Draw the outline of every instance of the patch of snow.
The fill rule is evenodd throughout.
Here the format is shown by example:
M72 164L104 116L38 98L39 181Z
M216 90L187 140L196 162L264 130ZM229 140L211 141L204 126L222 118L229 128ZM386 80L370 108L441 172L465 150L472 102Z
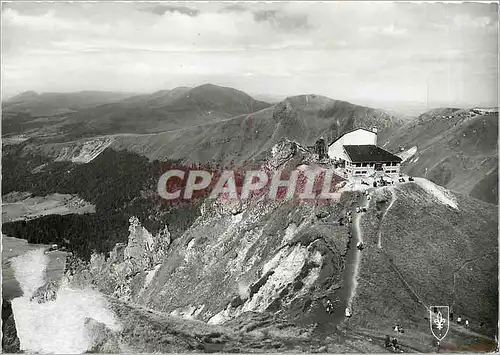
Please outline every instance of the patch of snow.
M195 319L201 312L204 309L205 305L203 305L200 307L190 305L184 308L176 309L170 313L171 316L178 317L185 319Z
M239 272L246 270L244 267L244 261L246 258L249 251L256 242L258 241L262 234L263 230L262 228L251 230L246 232L243 236L236 251L238 256L233 260L231 260L228 266L230 273L234 273Z
M418 147L414 146L413 147L409 149L398 154L396 155L399 156L402 160L401 164L402 163L403 163L416 154L418 149L416 148Z
M263 276L273 269L276 268L281 259L287 251L287 248L282 248L278 253L274 255L274 257L265 264L264 265L262 271L262 276Z
M231 313L229 307L226 308L209 319L207 323L210 324L214 325L221 324L231 319Z
M20 342L21 351L36 353L55 353L78 354L86 352L95 344L92 334L86 328L86 319L91 318L106 325L111 331L118 331L122 328L114 314L109 310L105 297L98 292L88 289L71 289L67 284L63 284L59 289L55 300L42 303L29 301L33 291L43 284L43 275L46 269L48 260L43 253L43 248L23 254L13 259L12 264L15 276L23 291L23 295L12 300L12 306L17 332Z
M288 255L282 258L278 265L274 269L274 273L269 277L267 281L252 298L243 305L242 312L252 311L259 312L263 312L279 294L284 287L293 282L294 279L300 274L301 270L305 263L308 253L307 248L301 245L297 245L290 251L288 247L281 250L287 249Z
M361 182L355 181L348 181L345 186L338 190L339 193L350 191L358 191L362 192L370 188L373 185L369 185L361 184ZM369 178L364 178L365 180L369 180Z
M294 296L292 300L306 295L314 283L318 278L321 272L321 268L323 263L323 257L319 251L315 251L315 253L309 259L313 261L319 265L319 266L311 269L306 277L302 280L303 286L299 292Z
M98 156L108 147L113 143L113 139L107 139L105 140L94 140L85 142L81 148L80 153L76 156L71 158L71 161L75 163L87 163L93 160Z
M148 271L145 278L144 287L145 288L150 284L154 276L158 270L161 266L161 264L157 265L156 265L153 270Z
M241 299L244 300L248 299L250 292L250 288L248 283L245 283L240 281L238 284L238 292Z
M38 288L44 285L44 274L49 262L49 257L44 253L44 249L37 249L25 253L11 260L11 265L15 278L19 283L24 296L30 298ZM33 267L33 265L37 265L40 267Z
M298 229L296 224L292 223L286 228L284 236L282 241L282 245L285 245L292 240L294 236Z
M439 186L428 180L423 178L415 178L415 182L424 189L430 194L438 201L443 204L447 205L455 209L459 209L455 198L451 192L440 186Z

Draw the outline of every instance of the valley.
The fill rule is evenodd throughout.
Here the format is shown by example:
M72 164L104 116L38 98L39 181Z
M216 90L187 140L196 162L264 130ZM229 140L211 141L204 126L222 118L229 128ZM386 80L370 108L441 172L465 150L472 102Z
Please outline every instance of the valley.
M489 178L496 166L495 114L452 117L444 121L432 112L407 121L378 110L316 95L296 95L274 105L258 102L232 89L205 85L198 88L184 88L128 98L92 108L84 107L57 120L23 117L41 128L26 135L25 126L9 125L3 144L3 235L28 240L30 253L43 245L57 244L68 252L56 267L35 254L14 254L9 260L24 256L31 268L50 268L28 293L11 267L4 288L14 295L10 309L21 318L7 317L8 342L3 348L46 352L56 348L49 342L27 343L30 325L22 319L21 307L33 307L33 313L49 308L70 315L69 294L90 313L84 318L70 318L80 338L78 348L65 348L75 352L85 348L100 352L214 351L231 352L385 352L384 338L396 324L403 324L407 332L397 335L403 352L431 352L437 349L429 329L429 304L447 304L472 322L469 330L453 323L440 351L463 349L494 349L498 308L496 274L498 209ZM179 204L165 204L157 195L157 181L168 166L207 168L261 168L282 171L303 167L318 169L334 163L319 158L312 147L320 136L329 142L346 132L365 127L377 127L380 145L402 156L404 176L415 175L415 179L381 187L336 181L335 189L343 186L339 202L267 200L262 193L243 203L202 197ZM115 112L133 118L137 108L171 111L196 104L190 119L142 121L134 134L125 121L116 128ZM440 175L446 160L456 159L459 150L465 165ZM214 120L200 110L206 104L220 115ZM43 298L37 305L29 300L29 292ZM333 313L326 312L328 299L333 303ZM358 206L366 206L366 212L356 212ZM351 317L344 316L347 307L353 312ZM96 308L90 307L89 300L96 300ZM363 251L355 246L363 241Z

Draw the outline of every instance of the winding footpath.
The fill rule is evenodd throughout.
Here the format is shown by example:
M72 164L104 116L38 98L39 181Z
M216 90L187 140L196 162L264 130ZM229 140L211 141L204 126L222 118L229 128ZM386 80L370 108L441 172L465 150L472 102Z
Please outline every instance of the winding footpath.
M333 315L333 324L340 324L346 319L345 314L345 309L348 308L352 310L352 306L353 300L356 294L356 290L358 285L358 279L361 257L362 252L358 250L356 244L363 241L360 225L360 220L363 214L363 212L356 213L356 206L369 208L369 201L364 194L362 195L352 212L352 223L350 226L351 239L349 243L349 248L347 252L345 268L343 274L343 286L339 296L340 302Z
M395 189L391 187L387 187L391 194L391 201L389 205L385 210L381 218L378 236L378 247L384 255L389 263L390 267L396 274L416 303L420 304L428 313L429 307L422 298L407 281L402 273L382 247L382 224L387 214L393 205L396 199L396 194ZM450 329L460 333L492 341L495 340L486 335L475 332L460 325L450 322ZM484 257L489 256L489 253L478 257L467 260L454 272L453 288L453 292L455 292L455 281L456 275L463 267L469 263Z

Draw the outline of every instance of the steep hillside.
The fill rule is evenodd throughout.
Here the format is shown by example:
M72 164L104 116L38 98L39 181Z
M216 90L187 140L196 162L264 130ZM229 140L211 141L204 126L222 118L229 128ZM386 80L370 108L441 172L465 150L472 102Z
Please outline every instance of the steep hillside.
M125 351L155 351L159 349L203 351L256 350L337 352L354 351L380 352L383 348L383 340L396 322L404 325L407 333L398 336L404 352L436 350L429 331L426 304L453 305L456 312L471 320L471 328L481 336L453 325L444 346L489 346L498 305L496 301L497 206L454 194L423 179L372 190L367 213L355 214L355 227L340 221L364 199L359 191L344 190L339 201L322 204L306 201L269 200L260 194L242 204L222 199L207 199L181 216L190 218L183 226L173 220L170 212L158 208L159 203L143 184L155 167L149 167L146 159L121 151L117 160L109 149L87 164L63 163L52 188L62 186L66 189L84 187L87 201L99 201L96 210L104 220L95 220L91 225L108 226L102 221L112 218L122 225L113 236L105 230L95 234L94 244L86 246L83 255L94 249L90 258L81 258L77 252L66 262L68 281L77 290L92 286L110 298L112 312L123 323L119 331L107 330L104 324L91 324L99 340L94 350L118 349ZM318 168L309 159L304 149L292 141L282 140L271 151L267 167L288 168ZM36 223L10 224L3 233L22 236L30 226L30 235L39 237L44 228L42 219ZM56 235L71 240L68 248L80 248L83 243L75 237L73 227L88 227L78 220ZM298 116L290 115L291 105L285 103L276 112L275 119L290 118L297 123ZM353 315L349 320L343 317L345 296L353 294ZM358 226L366 246L363 251L357 251L351 237ZM69 166L74 185L62 184ZM64 224L50 221L50 231L64 228ZM327 299L333 302L333 314L326 313ZM360 267L351 275L347 266L353 263ZM114 165L102 170L98 164L112 161ZM98 190L112 192L100 198ZM210 329L217 329L216 335L209 335ZM50 238L52 233L44 233L43 238Z
M70 116L66 126L60 129L70 137L75 137L122 133L145 133L166 131L180 129L223 120L239 115L258 111L269 106L267 103L255 100L243 92L230 88L208 84L192 88L181 87L171 90L160 91L151 95L144 95L133 97L123 101L94 108L79 111Z
M178 121L169 121L172 126L186 125L185 127L165 132L145 134L132 134L126 133L109 135L114 140L110 147L120 150L129 150L152 159L177 159L189 164L210 162L222 165L235 165L260 164L268 158L270 150L280 139L287 137L305 145L311 145L322 135L329 141L346 131L359 127L378 127L381 138L388 135L402 125L402 120L378 110L354 105L349 103L315 95L303 95L289 98L280 103L253 113L248 113L222 120L212 121L205 116L203 124L195 124L187 118ZM74 145L83 145L83 139L72 142L51 143L35 141L31 144L27 144L26 149L40 152L57 158L61 149L72 151ZM175 101L175 105L189 105L183 108L181 112L191 112L190 106L195 104L189 100L197 100L199 89L192 89L193 97L183 97ZM214 91L222 96L226 95L226 90L210 87L210 91ZM225 105L229 107L243 107L245 100L232 102L237 106ZM197 101L200 107L210 105L205 101ZM213 110L217 110L222 104L216 103ZM223 102L224 97L218 97L216 102ZM139 123L130 121L130 125L142 125ZM252 111L259 107L252 106ZM166 107L172 108L173 104Z
M467 110L453 109L437 109L422 115L403 126L391 136L386 138L381 144L386 148L392 151L409 151L403 168L408 174L425 177L438 184L455 191L476 197L484 201L497 204L498 200L497 178L498 172L497 152L498 146L498 112L476 109Z
M369 328L381 327L387 331L396 323L404 324L408 333L429 326L421 320L428 315L428 305L446 305L451 307L455 315L470 320L472 330L493 336L496 330L498 310L498 272L497 268L498 250L497 230L498 222L498 207L472 198L452 193L424 179L418 178L414 182L374 190L368 213L363 219L362 226L366 248L363 252L359 285L359 295L354 305L359 317L352 318L356 325Z
M178 87L171 90L162 90L155 92L151 94L146 94L134 96L127 98L119 103L123 105L127 105L131 107L141 105L146 105L152 107L160 107L168 104L188 92L192 88L186 87Z
M20 94L10 99L3 102L2 107L4 111L29 113L33 116L49 116L59 114L67 113L82 109L119 101L133 95L129 93L110 92L100 91L86 91L71 93L43 93L39 94L32 91L28 91Z

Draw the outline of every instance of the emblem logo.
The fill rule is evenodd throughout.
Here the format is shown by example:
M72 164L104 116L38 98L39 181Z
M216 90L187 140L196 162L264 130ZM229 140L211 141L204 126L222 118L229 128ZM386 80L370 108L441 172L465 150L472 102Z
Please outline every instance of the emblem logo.
M431 306L429 310L429 317L431 330L434 337L439 341L445 338L449 330L449 306Z

